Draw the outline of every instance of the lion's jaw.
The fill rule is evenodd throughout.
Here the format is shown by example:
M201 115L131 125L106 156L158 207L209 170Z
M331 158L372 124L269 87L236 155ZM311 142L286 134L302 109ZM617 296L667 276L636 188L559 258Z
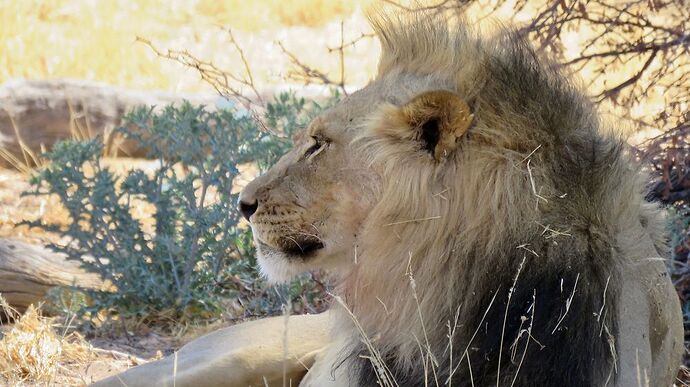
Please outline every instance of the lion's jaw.
M289 177L295 177L294 172L284 176L266 195L267 204L263 209L260 203L257 213L250 218L261 272L272 282L285 282L302 273L313 270L327 270L334 273L343 272L356 258L352 253L362 221L367 210L363 203L361 192L348 189L349 177L341 176L341 180L331 180L327 178L302 180L298 188L289 183ZM274 197L284 197L280 202L269 202ZM291 164L290 169L299 169L298 164ZM298 189L302 192L293 192Z

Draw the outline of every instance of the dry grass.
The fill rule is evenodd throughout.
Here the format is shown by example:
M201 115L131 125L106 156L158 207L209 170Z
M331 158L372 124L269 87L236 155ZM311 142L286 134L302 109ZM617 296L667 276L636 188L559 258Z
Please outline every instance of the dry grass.
M63 325L57 323L56 319L43 316L39 308L32 306L22 315L9 306L0 294L0 318L11 323L0 326L0 386L84 386L132 367L147 362L139 356L153 359L161 358L160 349L168 351L174 342L173 338L161 337L152 332L144 333L118 340L110 340L96 339L89 342L77 332L70 329L69 324Z
M40 314L39 310L32 306L21 316L15 311L0 297L0 306L5 316L16 320L14 326L6 332L0 341L0 381L7 385L24 385L73 383L66 379L71 379L78 375L75 369L92 360L94 354L90 345L76 332L68 334L58 334L52 319L44 317Z

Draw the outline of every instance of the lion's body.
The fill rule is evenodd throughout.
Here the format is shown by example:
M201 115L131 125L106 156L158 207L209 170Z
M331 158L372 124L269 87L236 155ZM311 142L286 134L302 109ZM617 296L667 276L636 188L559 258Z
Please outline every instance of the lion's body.
M583 94L521 41L506 33L488 40L475 39L463 26L450 27L444 18L423 14L404 20L384 20L374 23L384 48L377 79L317 119L308 130L312 142L298 141L297 147L243 193L243 199L257 204L251 215L263 270L277 280L307 269L324 268L336 271L342 278L336 289L338 318L332 343L308 374L302 385L446 385L576 386L593 385L670 385L680 362L682 330L679 305L658 250L664 238L660 210L644 201L644 177L617 135L604 131L595 111Z

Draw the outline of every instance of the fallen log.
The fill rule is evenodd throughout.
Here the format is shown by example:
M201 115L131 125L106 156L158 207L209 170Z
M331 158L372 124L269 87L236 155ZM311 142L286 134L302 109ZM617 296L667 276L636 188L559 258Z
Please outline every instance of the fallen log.
M97 274L87 272L75 261L67 260L65 255L54 252L45 247L33 245L10 239L0 239L0 294L9 304L19 312L23 312L30 305L42 301L49 290L56 286L67 286L76 285L87 288L98 288L103 286L103 282Z
M144 105L149 106L154 105L159 107L188 100L191 104L213 106L218 100L219 96L131 90L95 82L71 80L27 80L19 79L0 85L0 148L22 163L30 165L33 161L31 155L38 155L44 150L49 150L56 141L73 138L80 139L98 137L104 138L113 156L145 157L145 150L138 148L135 142L124 142L108 137L111 131L121 125L122 117L135 107ZM12 165L5 158L0 158L0 166Z

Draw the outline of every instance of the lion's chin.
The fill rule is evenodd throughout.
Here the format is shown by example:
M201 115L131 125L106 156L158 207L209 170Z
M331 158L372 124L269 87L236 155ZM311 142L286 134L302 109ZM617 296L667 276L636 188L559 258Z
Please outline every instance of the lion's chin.
M257 245L257 259L261 272L267 279L270 283L284 283L289 281L299 275L313 269L310 265L306 264L304 260L289 253L277 250L259 242Z

